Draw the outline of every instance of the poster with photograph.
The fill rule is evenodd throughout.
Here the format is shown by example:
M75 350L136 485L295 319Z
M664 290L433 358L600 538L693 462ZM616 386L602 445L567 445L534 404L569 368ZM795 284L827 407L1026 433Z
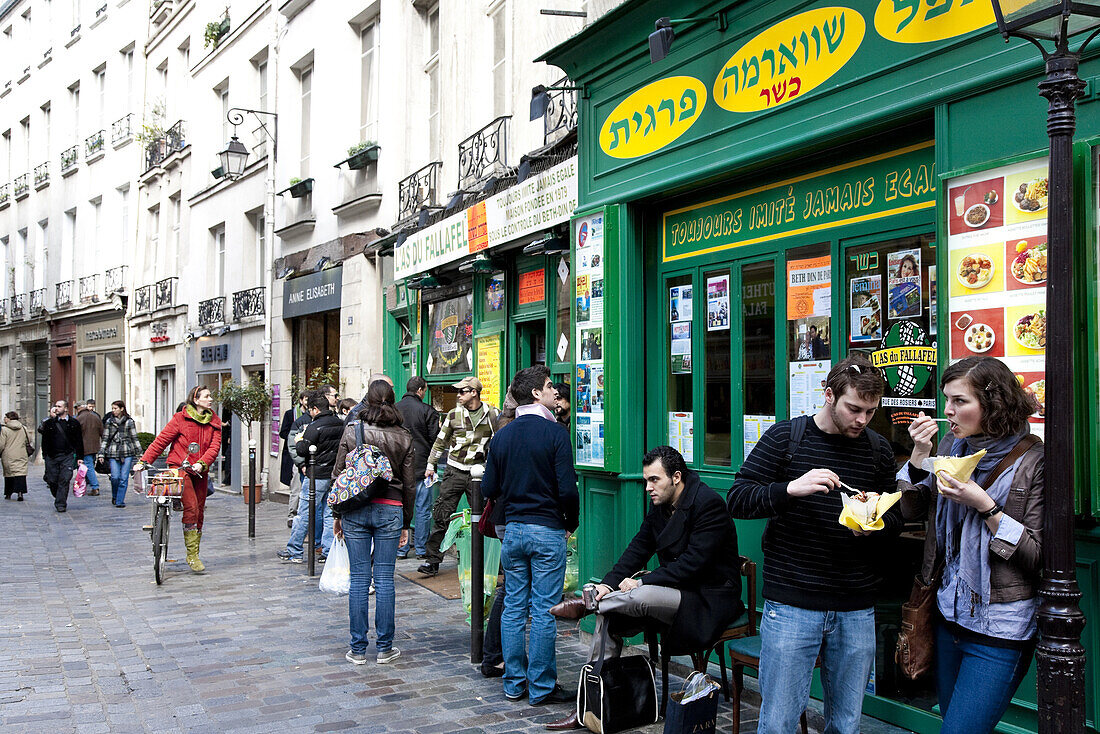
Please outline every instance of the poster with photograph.
M788 321L790 329L790 361L812 361L830 358L830 318L826 316L812 316Z
M602 332L602 328L587 328L581 330L580 337L580 359L586 361L603 359Z
M669 445L681 453L686 462L690 464L693 460L693 447L694 443L693 432L693 412L669 412Z
M707 279L707 331L729 330L730 324L729 275L721 275Z
M825 382L831 367L831 361L810 361L808 362L790 362L789 367L789 382L790 388L789 411L791 417L814 414L825 404L824 393Z
M690 322L692 319L692 294L693 286L689 285L675 286L670 288L670 321L672 323L685 321Z
M827 256L798 260L792 260L787 263L787 319L792 320L813 316L831 317L831 257Z
M670 347L671 369L672 374L691 374L691 322L679 322L671 325L671 336Z
M938 312L937 308L938 300L938 296L937 265L932 265L928 267L929 279L929 302L930 334L935 337L938 332Z
M604 282L603 278L594 276L590 282L590 312L589 316L591 321L602 323L604 312Z
M594 465L602 465L604 460L604 422L602 416L590 414L577 415L576 422L576 438L577 442L576 461L583 464Z
M576 279L576 296L577 300L576 315L576 319L578 323L582 323L590 321L591 317L591 279L589 275L578 275Z
M850 341L855 343L881 340L881 275L858 277L850 279Z
M776 423L776 417L772 415L743 415L743 456L747 458L766 430Z
M602 467L605 459L603 332L604 304L604 217L601 213L574 219L571 224L575 249L576 322L574 336L574 358L576 362L574 418L577 464Z
M491 275L486 283L486 301L485 306L487 314L492 313L499 312L504 309L505 295L505 284L503 272Z
M907 250L900 250L888 254L888 316L892 320L915 317L919 317L922 313L921 262L921 248Z

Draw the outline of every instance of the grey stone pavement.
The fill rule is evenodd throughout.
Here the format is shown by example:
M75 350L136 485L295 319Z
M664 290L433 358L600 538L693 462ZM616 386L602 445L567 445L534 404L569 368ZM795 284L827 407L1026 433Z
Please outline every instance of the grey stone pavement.
M0 501L0 621L0 732L320 732L344 730L362 732L538 732L544 724L568 714L567 706L535 707L505 700L499 679L485 679L469 661L469 635L460 601L449 601L398 576L397 640L402 656L395 664L354 666L343 660L349 637L346 598L321 593L302 565L285 564L274 556L287 539L286 506L269 500L257 506L256 539L247 539L247 509L239 495L216 494L208 500L202 550L208 573L196 576L185 566L179 515L174 513L167 578L161 587L153 582L151 545L141 526L149 521L149 501L131 494L124 509L111 506L108 481L99 497L70 498L67 514L55 513L39 467L32 467L26 502ZM560 624L558 648L559 680L572 689L587 648L574 624ZM741 731L755 732L757 698L748 679ZM865 716L865 732L900 732ZM721 704L718 731L730 731L730 705ZM811 711L811 729L820 731L820 704ZM416 560L399 561L398 573L416 568ZM663 732L662 722L643 731Z

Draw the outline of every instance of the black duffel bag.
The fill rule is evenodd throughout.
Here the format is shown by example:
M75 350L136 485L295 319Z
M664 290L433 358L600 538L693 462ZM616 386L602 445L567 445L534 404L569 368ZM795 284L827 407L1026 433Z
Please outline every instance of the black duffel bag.
M577 721L596 734L607 734L651 725L657 721L659 714L654 668L645 656L627 656L608 659L601 662L585 664L581 670L577 696Z

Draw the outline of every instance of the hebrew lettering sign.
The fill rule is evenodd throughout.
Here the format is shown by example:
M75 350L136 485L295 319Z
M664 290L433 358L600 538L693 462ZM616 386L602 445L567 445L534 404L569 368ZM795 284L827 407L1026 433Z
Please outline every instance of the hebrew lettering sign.
M634 92L615 107L605 120L599 134L600 147L610 156L617 158L633 158L643 156L665 147L685 133L699 117L707 101L706 87L700 80L687 76L677 76L658 80Z
M954 38L995 23L992 5L988 0L880 0L874 16L874 24L877 32L885 39L899 43L923 43Z

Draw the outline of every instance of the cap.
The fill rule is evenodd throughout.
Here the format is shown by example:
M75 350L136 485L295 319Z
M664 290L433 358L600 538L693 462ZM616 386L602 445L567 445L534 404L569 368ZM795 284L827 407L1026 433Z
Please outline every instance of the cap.
M472 377L467 377L458 382L451 385L456 388L470 388L474 389L479 393L483 390L483 385L479 379L471 376Z

